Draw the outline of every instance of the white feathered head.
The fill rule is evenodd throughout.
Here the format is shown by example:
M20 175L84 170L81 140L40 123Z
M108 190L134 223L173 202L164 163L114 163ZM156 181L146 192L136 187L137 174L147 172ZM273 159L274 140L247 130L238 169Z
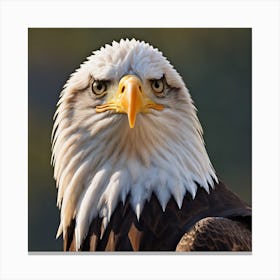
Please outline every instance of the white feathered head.
M101 217L105 228L118 202L127 200L128 194L132 206L138 218L146 200L155 193L164 211L167 202L173 196L180 208L186 191L195 197L198 184L208 191L217 179L204 146L201 127L190 95L181 77L161 52L146 43L131 39L112 43L93 53L70 78L62 91L55 116L52 141L52 157L54 168L54 177L57 183L58 191L57 203L61 210L61 222L58 233L65 232L72 219L76 220L75 234L78 248L84 237L92 220L97 216Z

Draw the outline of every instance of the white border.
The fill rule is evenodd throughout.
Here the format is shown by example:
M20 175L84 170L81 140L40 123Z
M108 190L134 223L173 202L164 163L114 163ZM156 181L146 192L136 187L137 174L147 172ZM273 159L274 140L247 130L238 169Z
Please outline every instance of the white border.
M279 1L273 1L129 1L83 1L1 1L1 114L1 198L0 279L163 279L280 279L279 264L279 220L279 87ZM27 95L27 27L111 27L253 27L253 33L253 214L253 255L182 255L178 256L162 255L95 255L68 256L62 255L29 255L27 245Z

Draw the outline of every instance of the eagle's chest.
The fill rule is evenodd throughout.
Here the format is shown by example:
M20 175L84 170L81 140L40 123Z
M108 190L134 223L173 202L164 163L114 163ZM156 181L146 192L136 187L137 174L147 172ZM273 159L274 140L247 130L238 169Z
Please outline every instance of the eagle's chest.
M184 225L186 225L186 216L184 219L183 210L179 209L175 201L171 198L165 211L163 211L161 206L155 195L152 195L151 199L147 201L144 207L139 220L138 220L136 215L128 200L125 204L119 203L115 210L105 231L103 231L102 220L99 218L94 219L92 223L88 234L82 246L81 250L112 251L171 251L175 250L177 244L180 239Z
M175 200L171 197L164 212L157 198L153 193L150 200L146 202L140 217L139 222L135 213L130 205L129 198L124 205L121 201L116 208L105 231L103 231L101 218L95 218L91 224L89 231L80 249L82 250L101 251L175 251L177 245L183 235L198 221L206 217L232 217L236 216L249 215L249 211L241 201L230 192L222 188L224 187L216 184L216 189L209 194L200 187L195 200L188 193L184 198L182 207L179 209ZM69 242L67 249L74 249L74 242Z

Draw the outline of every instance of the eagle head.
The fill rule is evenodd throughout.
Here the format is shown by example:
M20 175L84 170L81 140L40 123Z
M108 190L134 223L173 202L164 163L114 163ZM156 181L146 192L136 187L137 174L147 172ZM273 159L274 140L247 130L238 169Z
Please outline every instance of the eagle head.
M118 202L124 202L128 199L138 218L146 202L154 192L164 212L168 200L173 196L180 209L186 191L195 197L198 185L208 191L217 179L204 145L201 128L192 99L180 75L159 50L144 42L129 39L107 45L96 51L73 73L62 90L55 115L52 139L52 161L58 190L57 203L61 210L61 221L58 234L65 233L72 220L76 219L75 232L77 249L85 236L91 222L98 215L102 220L105 229Z

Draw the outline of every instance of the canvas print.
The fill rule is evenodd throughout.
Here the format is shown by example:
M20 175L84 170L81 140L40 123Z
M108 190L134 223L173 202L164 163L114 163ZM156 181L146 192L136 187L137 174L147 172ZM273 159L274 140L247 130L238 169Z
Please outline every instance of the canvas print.
M191 252L252 251L251 158L251 29L189 29L29 29L29 251L100 251ZM49 242L36 238L35 233L41 222L45 225L44 234ZM40 198L44 194L44 187L48 188L48 195ZM41 198L47 208L39 204ZM44 215L37 217L38 209ZM43 168L48 158L48 166Z

